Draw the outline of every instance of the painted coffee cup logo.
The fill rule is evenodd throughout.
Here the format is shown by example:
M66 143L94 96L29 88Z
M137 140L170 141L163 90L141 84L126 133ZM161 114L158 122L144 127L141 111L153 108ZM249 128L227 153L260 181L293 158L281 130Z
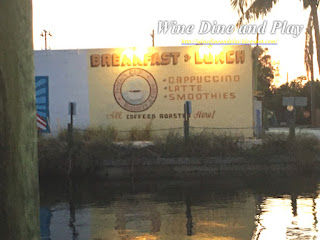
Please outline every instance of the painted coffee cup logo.
M147 71L143 69L137 68L131 68L121 73L116 80L114 84L114 95L115 99L120 106L124 109L131 112L141 112L147 110L155 101L157 97L158 89L156 82L153 76Z

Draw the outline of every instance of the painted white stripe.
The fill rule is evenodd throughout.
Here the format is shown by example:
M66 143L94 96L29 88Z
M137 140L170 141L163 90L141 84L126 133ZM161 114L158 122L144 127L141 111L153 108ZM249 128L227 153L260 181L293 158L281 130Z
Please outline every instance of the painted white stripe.
M42 119L37 116L37 122L42 123L40 124L46 125L46 122L42 120Z
M46 130L46 127L42 125L38 122L37 123L37 127L43 130Z

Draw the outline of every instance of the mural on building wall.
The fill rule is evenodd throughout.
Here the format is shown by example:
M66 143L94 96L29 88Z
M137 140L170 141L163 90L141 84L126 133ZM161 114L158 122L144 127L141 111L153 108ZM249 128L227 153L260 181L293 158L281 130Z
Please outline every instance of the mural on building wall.
M126 70L119 75L114 84L114 95L115 99L120 106L125 110L132 112L141 112L147 110L155 101L158 93L158 89L157 84L153 76L147 71L143 69L137 68L132 68L127 70Z
M152 129L178 128L183 126L183 108L186 101L191 101L193 111L190 117L191 127L202 128L223 129L249 137L253 134L252 59L251 59L251 46L227 46L223 47L215 46L195 46L191 47L158 47L142 50L133 48L101 49L93 49L87 51L90 122L91 127L104 126L112 126L127 131L135 127L143 129L147 124L152 123Z
M48 80L48 76L36 76L35 79L36 104L37 120L37 126L39 131L41 132L48 133L50 132L49 119L49 95Z

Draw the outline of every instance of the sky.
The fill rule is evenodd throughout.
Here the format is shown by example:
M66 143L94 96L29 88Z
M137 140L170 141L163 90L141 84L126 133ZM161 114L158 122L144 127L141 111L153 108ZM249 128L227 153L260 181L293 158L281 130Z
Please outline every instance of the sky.
M51 50L62 49L82 49L128 47L147 47L152 46L152 39L150 35L155 29L155 46L181 46L182 39L210 39L223 40L234 39L239 40L243 39L256 40L256 34L249 34L241 35L236 32L230 35L224 34L207 34L199 35L198 30L200 26L200 22L205 20L211 22L215 21L219 24L229 25L236 24L239 17L238 13L232 7L229 0L180 1L164 0L160 1L144 0L127 1L85 0L33 0L33 16L34 50L44 49L44 38L39 35L44 29L50 31L52 37L48 37L48 46ZM264 19L268 22L265 34L259 34L259 40L277 40L277 46L267 46L273 61L280 61L280 76L277 81L286 82L288 73L289 81L301 75L306 75L304 64L304 52L305 30L308 20L310 9L303 10L303 3L299 0L280 0L265 18L250 22L250 24L261 24ZM176 20L178 24L195 25L195 30L191 35L185 34L158 33L158 21ZM295 37L291 34L281 34L280 28L274 35L270 33L274 21L287 21L287 25L303 25L303 29L299 36ZM315 60L315 76L319 77L317 65Z

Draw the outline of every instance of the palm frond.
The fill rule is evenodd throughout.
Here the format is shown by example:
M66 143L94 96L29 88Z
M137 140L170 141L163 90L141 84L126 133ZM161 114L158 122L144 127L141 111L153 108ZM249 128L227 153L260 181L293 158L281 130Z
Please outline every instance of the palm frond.
M237 23L237 27L239 27L243 24L244 20L249 21L258 19L259 17L263 17L267 15L271 10L272 8L279 0L231 0L231 4L233 8L237 10L240 16L240 18Z
M313 38L312 34L313 26L313 19L311 14L310 14L306 31L305 48L304 61L308 77L309 75L309 74L313 65L312 59L313 51Z
M238 14L241 15L245 12L244 11L243 9L247 7L248 3L248 1L246 0L231 0L231 6L238 11Z
M312 1L316 1L314 0L299 0L303 2L303 8L306 9L309 7Z
M303 2L303 6L305 10L306 9L310 6L312 6L316 8L320 7L319 6L319 2L320 2L319 0L299 0Z
M299 0L303 2L303 6L305 10L306 9L310 6L312 5L316 7L316 9L319 5L319 0Z

